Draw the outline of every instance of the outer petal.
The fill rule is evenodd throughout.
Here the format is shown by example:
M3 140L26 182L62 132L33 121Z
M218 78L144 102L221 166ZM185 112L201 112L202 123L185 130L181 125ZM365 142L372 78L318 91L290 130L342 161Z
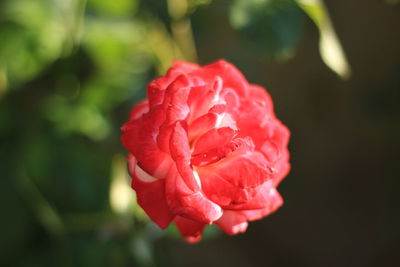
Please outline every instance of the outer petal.
M268 113L266 108L262 104L261 102L255 99L251 99L240 102L241 104L239 112L235 118L237 122L238 127L240 130L239 136L242 137L248 136L251 137L255 145L256 149L259 149L268 136L268 132L269 124L273 123L274 115Z
M282 154L281 158L276 167L277 171L277 173L275 181L274 186L277 186L282 180L289 172L291 167L290 168L289 159L289 153L287 149L283 149L285 150L282 153Z
M150 174L158 178L163 178L167 175L168 168L172 163L169 155L160 150L156 143L155 138L158 134L159 127L164 120L165 115L160 106L152 108L152 110L136 120L127 123L121 128L123 132L122 141L124 145L135 157L142 169L143 169Z
M165 76L161 76L150 83L147 90L149 101L150 106L152 107L162 103L165 95L165 91L170 84L179 76L183 74L186 74L195 70L199 67L197 65L189 63L175 61L173 68L169 69Z
M246 216L240 213L240 212L225 210L223 215L216 223L224 232L230 235L236 235L234 234L242 233L246 231L248 225Z
M189 189L179 173L175 167L171 167L170 171L166 180L166 195L168 204L174 214L178 215L198 221L206 224L210 224L214 221L219 219L222 215L222 211L220 207L216 204L207 199L201 191L194 192Z
M166 188L168 202L174 213L189 218L206 223L211 223L219 218L222 214L221 208L206 198L200 190L201 188L201 183L199 177L196 176L190 165L190 159L191 155L186 131L178 121L175 126L171 138L170 147L171 155L176 164L170 170L168 174Z
M238 128L240 129L239 137L250 136L254 142L256 149L260 150L264 142L268 140L275 143L279 149L287 146L290 134L288 129L278 120L276 119L274 114L268 111L271 107L264 103L263 100L250 99L241 102L240 112L235 118L238 124Z
M262 208L266 205L265 201L262 196L258 197L258 201L253 199L260 195L260 191L268 181L272 181L268 183L270 189L272 182L273 175L266 165L266 161L261 153L253 151L252 142L246 142L246 139L233 139L238 146L234 152L226 155L226 157L213 164L207 165L197 165L196 170L201 178L203 191L212 201L218 204L225 209L240 209L240 207L247 209ZM218 143L224 143L216 138L213 139ZM207 156L211 152L205 152ZM196 156L193 160L198 160Z
M223 83L220 77L216 76L210 82L200 86L193 86L191 90L190 94L188 98L188 104L192 112L188 120L190 122L203 115L208 112L209 109L213 106L220 103L223 99L220 99L220 93L223 87Z
M186 241L190 243L194 243L200 241L203 230L204 230L205 224L179 216L176 216L174 220L175 223L180 233L185 239Z
M271 189L268 199L268 205L264 208L263 209L249 210L241 211L242 214L246 216L247 220L252 221L257 220L266 216L272 213L278 209L283 203L283 200L281 196L277 191L276 189Z
M280 121L276 119L274 114L269 114L267 106L263 107L260 103L255 102L253 103L244 101L241 107L241 113L237 118L240 131L238 135L239 137L250 136L255 145L255 149L263 154L267 161L267 165L274 174L276 181L276 185L286 176L290 168L289 161L289 155L287 148L290 132Z
M217 163L203 167L209 172L214 172L225 180L234 185L241 188L253 188L258 186L262 184L268 180L272 178L272 174L270 170L265 166L266 162L264 158L261 153L257 152L249 152L236 155L233 153L229 156L221 160Z
M218 174L214 172L209 172L201 168L197 168L200 177L202 182L202 189L204 193L210 200L219 205L223 208L229 208L237 205L244 204L251 200L257 193L254 189L250 188L242 188L238 187L227 181ZM259 206L255 208L261 208Z
M169 204L175 213L190 218L206 223L210 223L219 218L222 214L221 208L207 199L200 190L201 188L201 183L199 177L196 177L190 165L190 159L191 155L186 131L179 122L175 126L175 127L171 137L170 147L171 155L176 163L176 168L175 166L171 168L167 178L167 199L169 200Z
M223 60L220 60L216 62L203 67L204 76L211 75L209 74L217 75L221 77L224 83L224 88L231 88L235 90L239 95L239 96L243 97L247 96L248 92L247 93L249 84L243 75L236 67L229 63Z
M212 107L206 114L199 117L192 122L189 126L189 140L192 141L208 131L215 128L229 127L234 130L237 130L236 123L233 119L231 115L227 111L227 105L219 104Z
M128 159L129 163L129 167L130 173L132 177L132 188L136 191L137 201L149 217L160 227L164 229L169 225L172 220L174 216L170 211L166 200L165 191L165 179L157 179L144 172L137 164L135 159L131 154Z
M247 190L251 193L251 197L248 198L248 201L240 203L233 203L230 205L224 206L224 209L237 210L237 211L244 210L264 209L270 206L270 193L272 188L273 190L275 180L273 179L272 179L255 188L252 188L252 190Z
M275 185L276 187L285 176L286 176L290 169L289 158L289 153L287 148L290 132L280 121L276 120L268 125L268 129L264 131L267 132L266 140L260 148L260 150L268 161L270 166L272 170L275 174Z
M190 84L187 76L181 75L168 87L165 94L165 98L163 104L163 109L165 110L166 118L163 124L161 125L158 137L157 138L157 142L161 150L169 153L169 142L174 125L178 121L182 121L186 119L190 112L189 106L187 105L187 101L188 95L190 91Z
M270 203L270 193L272 188L273 190L275 180L269 180L256 188L242 188L229 183L217 174L213 172L204 171L204 168L198 168L198 172L201 178L202 182L203 191L211 201L220 205L225 210L234 210L239 211L244 210L263 209L269 207Z
M213 129L202 135L194 144L194 149L193 153L192 160L193 165L198 166L205 166L216 162L225 157L230 153L236 149L237 145L232 139L236 133L234 130L228 127L224 127L217 129Z
M279 153L279 158L276 160L272 170L275 175L274 176L274 187L276 187L289 172L290 170L289 157L289 153L286 147Z
M149 105L147 100L146 100L137 104L131 111L129 119L130 121L135 120L141 117L141 116L149 111Z
M193 154L206 153L211 150L215 149L219 147L223 147L231 141L235 134L235 132L232 128L228 127L224 127L222 128L216 129L212 129L207 132L200 137L197 141L194 146L194 150Z
M259 101L264 108L265 106L266 113L269 114L273 114L274 112L274 108L272 100L270 96L264 88L260 86L251 84L249 87L249 92L248 99L251 99Z
M188 188L193 192L198 192L201 187L200 180L196 179L196 178L190 165L191 163L191 154L188 140L187 136L187 132L185 130L182 126L180 122L178 122L174 126L170 142L170 150L172 159L175 161L177 169L180 175Z

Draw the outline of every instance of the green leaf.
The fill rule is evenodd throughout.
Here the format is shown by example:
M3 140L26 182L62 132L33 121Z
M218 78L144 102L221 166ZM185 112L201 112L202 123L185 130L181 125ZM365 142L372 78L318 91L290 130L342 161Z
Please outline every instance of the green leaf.
M325 64L332 70L336 73L343 79L348 79L351 73L351 69L343 49L333 27L332 23L326 8L322 0L295 0L298 4L308 15L314 22L318 28L320 33L320 40L319 44L320 54Z
M303 12L293 0L235 0L230 10L230 21L232 26L241 33L244 40L251 49L263 54L268 58L281 59L285 59L293 55L301 37L304 18Z

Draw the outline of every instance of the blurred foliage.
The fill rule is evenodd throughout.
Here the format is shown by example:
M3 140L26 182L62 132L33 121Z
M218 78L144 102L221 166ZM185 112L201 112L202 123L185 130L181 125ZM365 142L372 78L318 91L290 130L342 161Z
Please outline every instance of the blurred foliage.
M384 0L389 4L393 4L391 5L399 4L400 2L400 0Z
M293 55L301 37L304 19L304 14L294 0L235 0L231 7L230 14L231 23L235 29L239 30L243 37L243 41L251 47L255 52L268 58L285 59Z
M195 61L197 56L190 17L198 9L210 9L212 0L142 0L5 0L0 5L0 143L1 187L0 200L5 218L1 220L0 264L16 266L125 266L129 265L154 266L152 243L163 236L163 232L148 222L147 217L136 203L134 193L129 187L129 180L125 164L125 152L119 141L120 133L119 128L125 121L133 104L144 98L146 83L166 70L174 59ZM233 27L241 33L244 43L266 57L281 60L287 58L294 53L302 35L302 26L305 15L294 0L237 0L230 4L229 14ZM219 232L214 226L206 229L205 239L215 237ZM179 235L172 225L165 233L169 237Z
M3 1L1 11L0 34L2 39L7 41L0 44L0 62L2 69L11 85L18 83L27 81L33 78L49 64L64 54L68 53L76 42L79 34L78 28L81 20L84 1L79 0L63 1L56 2L51 0L40 0L36 1L26 0Z

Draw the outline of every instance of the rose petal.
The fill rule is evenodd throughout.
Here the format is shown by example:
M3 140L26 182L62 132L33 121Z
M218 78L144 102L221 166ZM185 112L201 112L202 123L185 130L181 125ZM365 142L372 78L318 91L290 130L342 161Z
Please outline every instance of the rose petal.
M124 145L135 157L142 169L153 176L160 178L165 178L167 171L166 167L172 164L171 160L169 155L160 150L156 143L155 138L158 134L159 127L166 117L160 106L153 108L147 113L136 120L128 122L121 128L123 132L122 141Z
M290 170L289 157L289 153L287 149L286 148L282 151L280 159L277 162L275 166L275 170L274 170L276 174L275 173L274 185L275 187L281 182L284 177L286 177Z
M211 150L215 149L219 147L223 147L229 143L232 139L236 133L232 128L227 127L223 127L223 128L216 129L212 129L207 132L201 136L199 138L195 144L194 145L194 150L193 154L196 155L196 154L205 153Z
M148 112L149 110L149 105L147 100L146 100L137 104L131 111L129 119L130 121L135 120L141 117L143 114Z
M236 210L238 211L243 210L262 209L268 207L271 189L273 189L275 180L269 180L256 188L242 188L234 185L228 182L214 172L208 172L203 169L205 168L197 168L196 170L201 178L202 184L202 189L205 194L210 200L219 205L225 210Z
M237 125L240 130L239 137L243 137L247 136L251 137L254 142L256 148L258 151L267 139L277 144L278 148L286 147L289 139L290 134L288 130L280 121L276 119L274 114L269 114L266 107L262 107L260 102L255 102L250 100L248 101L242 101L239 114L235 118L237 122Z
M219 205L223 208L227 208L246 203L257 193L253 189L249 188L250 189L241 188L232 184L224 179L215 172L209 172L202 168L197 168L198 173L201 178L202 184L202 189L204 193L210 200Z
M232 203L223 207L225 209L236 210L238 211L243 210L264 209L269 206L270 202L270 193L272 188L273 190L274 186L274 181L276 180L271 179L259 186L255 188L254 188L250 191L251 195L246 202L242 202Z
M170 84L166 90L164 99L163 103L163 107L167 112L166 116L166 120L171 123L176 121L185 119L189 112L190 112L189 108L187 104L187 100L189 95L191 85L189 79L186 75L180 75Z
M224 210L224 214L223 215L219 220L215 222L217 226L221 228L226 234L233 235L240 233L242 233L246 231L248 225L246 216L238 212L226 210Z
M148 97L149 101L149 105L152 107L162 103L163 101L166 90L170 84L176 80L180 75L188 73L195 70L197 65L189 63L179 62L174 62L174 67L169 69L166 74L166 75L158 78L149 83L147 90ZM193 82L194 84L198 84L198 82Z
M221 93L221 97L224 101L227 107L227 110L232 113L236 113L238 108L240 107L240 98L236 91L230 88L224 88L222 92Z
M190 116L187 121L190 123L199 117L207 113L209 109L216 104L220 104L224 101L220 97L220 93L222 89L222 81L220 76L214 77L212 82L202 86L192 86L188 99L188 104L190 108L191 112Z
M189 129L188 136L189 134L189 140L193 140L205 132L206 132L214 128L215 128L218 119L218 115L215 113L208 113L198 118L190 124Z
M161 150L169 154L169 142L171 134L173 129L173 125L178 121L184 120L190 112L187 102L188 95L190 91L190 87L189 82L186 76L181 75L168 87L165 94L165 98L163 104L163 108L166 114L166 118L163 124L161 125L158 137L157 138L157 142Z
M253 188L258 186L262 184L268 180L272 178L272 174L270 170L266 167L266 161L262 154L258 152L253 152L249 151L245 153L240 153L240 152L236 153L231 153L227 158L221 159L218 163L209 165L204 167L203 168L209 172L214 172L222 178L232 184L238 187L243 188Z
M224 84L224 88L231 88L237 92L239 96L243 97L247 96L249 84L243 75L236 67L229 63L223 60L220 60L216 62L203 67L204 76L206 77L210 75L211 72L214 75L218 75L222 79Z
M264 209L248 210L241 211L242 214L245 215L248 221L252 221L257 220L266 216L274 212L283 204L283 200L281 196L277 191L277 190L273 188L273 189L270 190L268 198L268 204Z
M174 222L181 235L184 237L187 242L191 243L195 243L199 241L200 241L203 230L204 230L205 224L179 216L175 216Z
M132 188L136 191L137 201L149 217L160 227L164 229L168 226L174 217L170 210L166 200L165 191L165 179L155 179L151 182L147 182L144 178L137 175L139 174L143 174L143 170L137 171L138 167L135 159L132 155L129 158L130 173L132 178ZM149 174L146 175L150 176Z
M256 100L260 102L265 109L267 114L273 114L274 112L274 108L272 100L270 96L264 88L260 86L251 84L249 87L249 93L248 98L252 100L256 99Z
M249 136L253 141L257 150L258 150L267 138L269 133L268 134L269 125L273 120L272 115L267 113L267 109L261 106L259 102L252 100L241 101L241 105L239 111L236 116L235 119L237 123L237 126L240 130L239 137L244 137Z
M268 135L267 137L269 140L273 140L279 147L287 147L290 135L290 133L286 126L285 126L278 120L274 120L270 122L269 122L267 131Z
M289 130L278 120L271 115L264 115L261 106L254 103L248 103L241 107L240 117L238 120L238 127L240 130L237 137L250 136L255 145L255 149L261 152L266 158L268 167L273 173L276 181L276 185L286 176L290 168L289 161L289 154L287 150L288 141L290 136Z
M220 207L214 203L207 199L201 191L194 192L190 190L177 170L176 167L172 167L167 177L166 182L166 193L167 201L173 213L188 218L207 224L209 224L218 219L222 216L222 211Z
M177 169L179 173L190 190L194 192L199 191L201 186L198 181L194 176L193 171L190 165L191 163L191 154L186 130L181 126L183 125L179 122L175 124L172 133L170 143L169 142L170 147L171 157L175 161Z
M222 214L221 208L207 199L200 190L201 188L200 180L196 178L190 164L190 160L191 154L186 131L178 121L171 136L170 146L171 156L177 165L171 168L167 178L167 199L169 202L170 206L176 214L197 220L206 223L210 223L219 218Z
M237 130L236 123L233 119L230 114L226 112L226 105L220 104L214 106L204 115L199 117L195 120L189 125L189 140L193 141L201 135L214 128L219 128L228 127L236 131Z

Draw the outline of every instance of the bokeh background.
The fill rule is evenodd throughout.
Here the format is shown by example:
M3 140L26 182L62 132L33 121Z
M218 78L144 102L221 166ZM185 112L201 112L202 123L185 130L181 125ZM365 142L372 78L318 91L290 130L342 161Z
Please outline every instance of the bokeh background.
M339 1L333 0L167 0L2 0L0 8L0 266L308 266L400 266L400 22L400 0ZM265 86L274 99L276 114L293 132L290 144L292 171L279 187L286 203L279 211L267 218L250 224L246 234L229 237L210 227L201 243L193 245L184 244L172 227L163 232L150 222L136 204L126 171L125 152L120 143L120 126L126 121L131 107L145 96L146 84L166 70L174 58L207 64L221 58L234 63L251 82Z

